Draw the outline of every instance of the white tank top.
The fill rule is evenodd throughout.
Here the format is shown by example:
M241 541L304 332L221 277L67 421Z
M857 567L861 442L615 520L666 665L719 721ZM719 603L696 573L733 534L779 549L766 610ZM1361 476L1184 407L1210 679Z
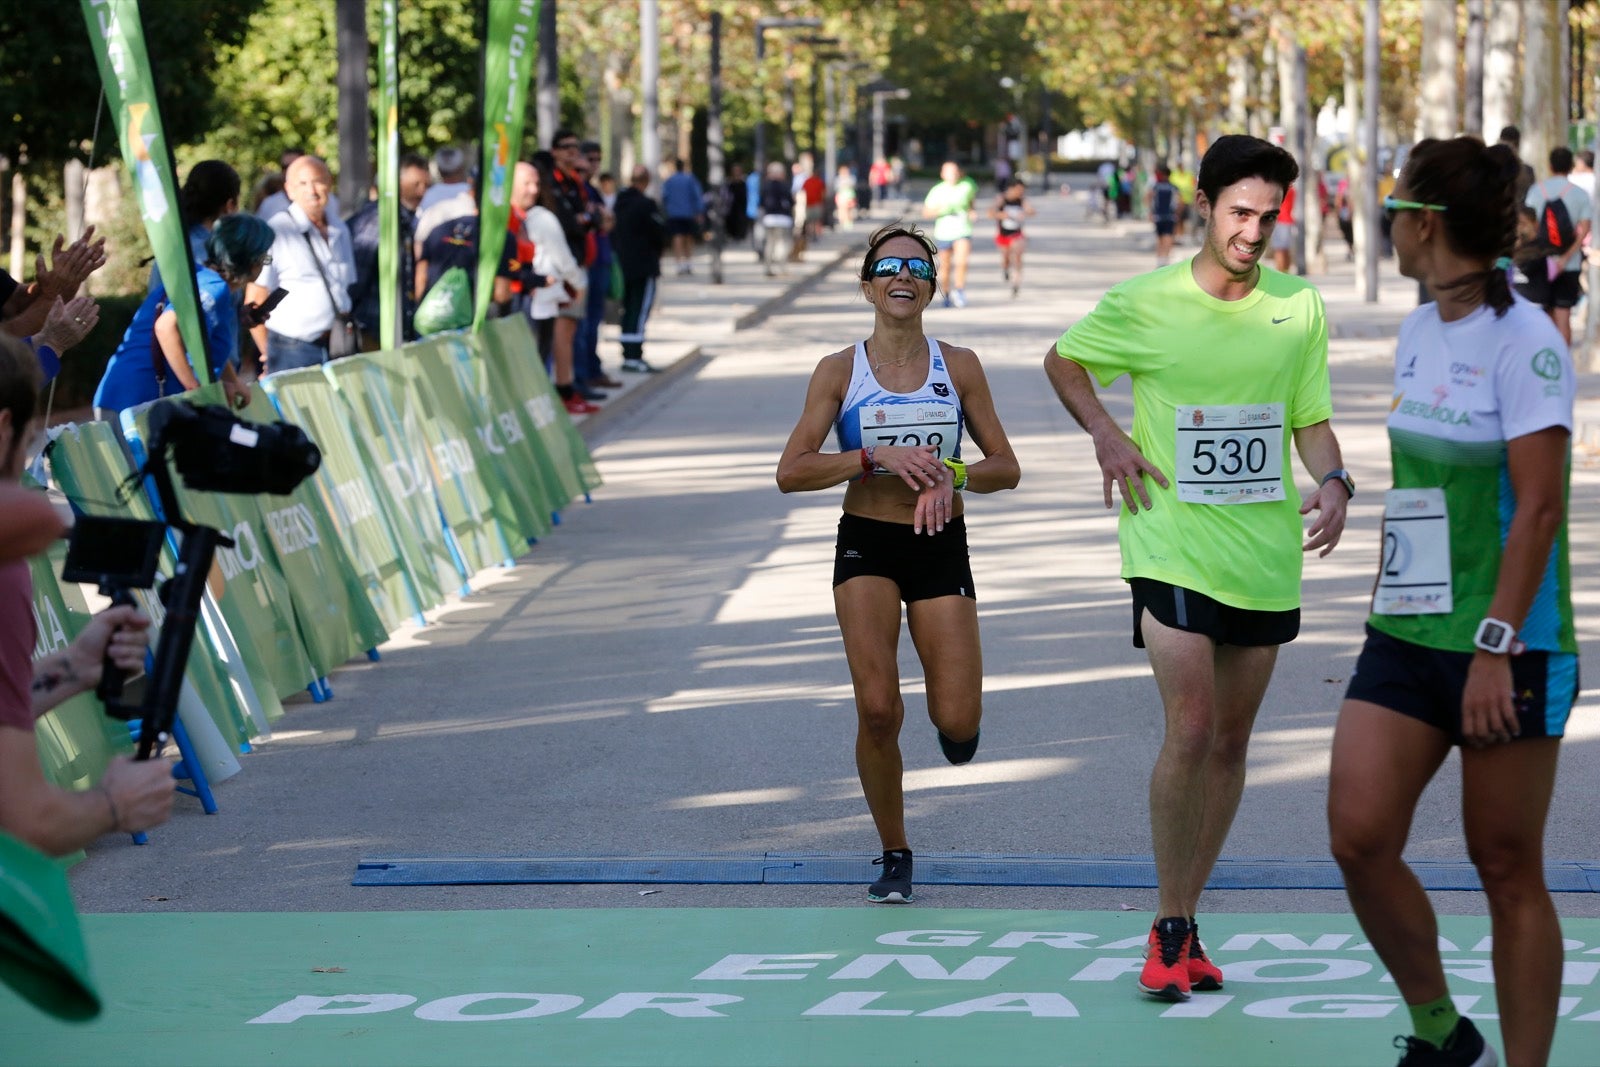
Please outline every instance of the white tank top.
M864 340L856 345L851 378L836 423L836 434L841 451L855 451L869 445L936 446L939 458L959 458L963 421L961 405L938 342L929 337L929 373L920 387L908 393L891 392L880 385L872 371Z

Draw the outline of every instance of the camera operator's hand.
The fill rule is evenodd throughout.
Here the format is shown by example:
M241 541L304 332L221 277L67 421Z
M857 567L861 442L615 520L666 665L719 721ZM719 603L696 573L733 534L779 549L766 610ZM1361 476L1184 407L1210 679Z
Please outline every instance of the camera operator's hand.
M167 821L171 814L177 786L172 775L172 760L158 759L137 762L119 755L109 763L100 781L95 788L107 797L108 821L114 822L110 830L128 833L150 829Z

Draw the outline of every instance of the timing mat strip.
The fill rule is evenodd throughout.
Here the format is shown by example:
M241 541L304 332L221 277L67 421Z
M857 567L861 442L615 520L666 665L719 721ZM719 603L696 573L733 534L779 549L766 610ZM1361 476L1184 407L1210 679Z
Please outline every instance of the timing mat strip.
M853 855L768 853L763 855L531 856L403 856L362 858L351 883L356 886L491 885L498 884L851 884L871 879L870 857ZM1157 888L1154 863L1150 857L917 854L916 877L918 884L1118 888ZM1216 865L1208 889L1343 889L1342 876L1333 860L1311 859L1222 859ZM1410 864L1426 890L1478 891L1482 886L1472 865L1465 861L1416 861ZM1551 892L1600 892L1600 861L1568 861L1546 866L1546 879Z

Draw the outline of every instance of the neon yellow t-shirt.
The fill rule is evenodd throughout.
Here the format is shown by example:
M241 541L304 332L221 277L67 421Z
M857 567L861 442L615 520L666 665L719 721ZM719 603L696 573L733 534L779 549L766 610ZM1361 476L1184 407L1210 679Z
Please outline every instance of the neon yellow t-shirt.
M970 237L972 233L972 224L968 213L972 210L976 195L976 186L970 179L964 178L956 183L941 182L931 188L925 199L925 206L934 213L934 237L936 241L953 241Z
M1291 456L1292 431L1330 419L1332 408L1327 362L1327 329L1320 292L1302 279L1263 268L1256 289L1239 301L1222 301L1201 290L1186 260L1131 279L1110 290L1094 309L1059 338L1056 353L1083 365L1105 387L1126 373L1131 379L1134 402L1133 440L1170 482L1167 490L1146 478L1154 509L1133 514L1124 506L1118 522L1123 578L1149 577L1199 592L1225 603L1250 610L1285 611L1300 606L1303 527ZM1197 503L1179 499L1180 473L1187 479L1186 494L1250 499L1245 503ZM1234 419L1244 430L1211 429L1222 418ZM1224 471L1239 478L1220 488L1200 475L1222 480Z

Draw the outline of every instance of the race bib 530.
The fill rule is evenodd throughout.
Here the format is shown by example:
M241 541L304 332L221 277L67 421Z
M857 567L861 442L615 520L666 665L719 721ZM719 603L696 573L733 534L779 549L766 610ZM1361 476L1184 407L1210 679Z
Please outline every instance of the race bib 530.
M1178 499L1185 502L1216 505L1282 501L1286 499L1283 483L1283 448L1284 404L1180 406L1176 407L1176 475Z

